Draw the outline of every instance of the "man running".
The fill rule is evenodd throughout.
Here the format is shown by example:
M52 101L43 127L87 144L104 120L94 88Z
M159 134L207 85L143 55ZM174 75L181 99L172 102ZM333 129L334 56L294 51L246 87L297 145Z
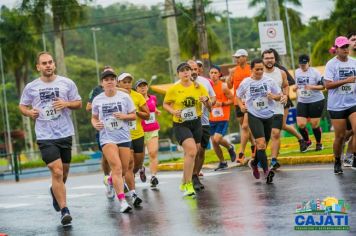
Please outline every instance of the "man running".
M321 134L320 120L322 113L324 109L324 96L322 92L324 88L321 75L317 70L309 66L309 62L310 60L308 55L300 55L299 58L299 68L295 71L296 85L293 90L297 92L298 96L297 101L298 101L297 108L297 122L299 129L300 134L302 135L305 142L311 143L309 136L308 131L306 127L308 119L310 119L310 121L315 139L316 139L316 146L315 151L321 151L323 148L321 141L322 132Z
M336 50L336 56L327 62L325 69L325 86L328 91L328 96L327 109L328 109L335 134L333 148L335 160L334 167L334 174L342 174L343 172L341 164L342 146L345 139L345 135L347 126L347 119L349 120L352 129L353 135L352 137L353 147L355 147L356 137L355 139L356 129L356 98L355 94L356 85L355 87L356 73L356 61L349 56L348 58L350 41L345 36L340 36L335 39L334 46ZM353 163L352 168L356 168L356 150L353 148Z
M200 147L198 151L197 156L195 159L195 163L192 178L193 186L196 191L199 191L205 188L203 184L200 181L198 177L204 163L205 157L205 150L208 146L210 137L210 133L209 131L210 127L209 122L209 115L210 111L207 107L203 106L202 116L201 117L202 133L202 137ZM191 81L198 83L204 87L208 92L211 102L214 103L215 101L215 93L208 79L203 77L199 75L199 71L198 64L193 60L188 60L187 62L191 69Z
M82 101L75 84L72 80L55 74L56 67L52 55L48 52L40 52L37 57L36 69L40 72L40 77L26 85L23 91L20 102L19 108L22 114L35 120L35 130L37 142L39 148L43 159L51 173L52 181L52 185L50 188L50 192L53 199L53 206L56 211L61 211L61 222L63 226L67 226L71 224L72 218L68 209L66 199L66 190L65 185L69 171L71 158L72 138L74 134L73 124L71 118L71 110L80 109L82 105Z
M277 160L278 155L280 147L280 137L281 131L283 127L284 121L283 123L285 113L284 109L284 105L287 101L289 92L289 86L287 78L286 73L275 66L275 58L274 54L272 50L268 49L262 53L262 57L264 65L264 75L273 79L278 86L278 87L282 89L283 95L279 102L276 102L273 119L272 126L271 141L272 139L271 148L271 168L276 169L280 167L280 165ZM299 141L301 147L304 147L305 142L300 134L297 134L300 136Z
M233 56L236 62L236 67L235 67L229 71L229 76L227 80L227 85L229 89L233 89L234 93L234 97L235 113L240 125L240 135L241 139L240 144L240 148L237 160L239 163L244 164L244 160L245 156L244 154L248 140L250 139L252 156L253 156L255 151L254 140L251 134L250 129L248 125L248 117L247 113L243 113L237 103L236 92L240 84L243 80L251 75L251 69L249 64L247 63L248 59L248 54L246 50L242 49L238 49Z
M228 88L226 84L220 80L221 76L221 70L219 66L214 65L210 68L209 75L213 82L213 86L216 96L216 101L211 110L210 117L210 134L214 150L220 161L220 163L217 170L224 168L223 163L226 163L225 168L227 167L227 163L224 160L223 154L220 145L224 146L231 154L231 161L235 161L234 156L236 159L236 155L234 151L234 147L225 139L223 137L226 133L228 128L228 124L230 117L230 106L233 102L233 96L231 92Z

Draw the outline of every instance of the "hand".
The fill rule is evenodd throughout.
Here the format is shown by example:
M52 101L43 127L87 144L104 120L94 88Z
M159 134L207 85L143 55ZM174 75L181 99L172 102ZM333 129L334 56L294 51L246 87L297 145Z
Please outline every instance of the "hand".
M103 122L99 121L95 123L94 128L99 131L104 128L104 126Z
M351 76L349 77L345 80L349 83L354 83L356 79L356 76Z
M297 86L293 86L292 90L295 92L299 89L298 88Z
M311 85L305 85L304 89L307 90L312 90L313 88L313 86Z
M244 103L240 108L241 110L241 112L246 113L247 112L247 108Z
M203 103L208 101L210 99L206 96L200 96L199 99L200 102L204 102Z
M222 106L222 102L215 101L217 102L213 105L216 107L221 107Z
M123 120L127 118L126 114L121 113L117 112L115 112L114 114L113 112L113 116L118 119Z
M65 101L59 98L55 98L57 99L53 102L53 108L55 108L57 110L61 110L67 107L68 106L68 102Z
M38 118L39 116L39 111L36 109L30 109L32 110L28 110L28 114L27 115L34 120Z
M161 115L161 111L157 109L156 109L155 113L159 116Z
M181 110L174 110L172 114L178 118L181 118Z
M286 95L282 95L280 101L282 104L286 104L288 99L288 96Z

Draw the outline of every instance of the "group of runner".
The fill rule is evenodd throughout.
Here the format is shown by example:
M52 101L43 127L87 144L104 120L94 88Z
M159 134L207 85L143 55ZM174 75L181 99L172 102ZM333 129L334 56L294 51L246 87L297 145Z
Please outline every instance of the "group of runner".
M348 150L343 165L356 168L356 100L355 92L356 64L355 56L356 52L356 34L352 33L348 38L341 36L336 38L334 46L336 55L326 64L324 79L316 69L310 67L310 57L302 54L299 58L299 68L295 73L295 81L285 68L280 65L278 53L273 48L263 52L261 58L253 59L249 65L247 50L240 49L233 55L237 63L224 82L220 66L211 65L208 78L203 77L201 61L189 60L178 65L177 70L178 81L167 91L163 103L163 108L172 115L172 126L177 142L184 148L184 162L182 182L179 187L184 196L193 196L206 187L200 182L199 175L204 162L205 151L211 139L212 146L220 162L216 170L227 168L221 147L227 150L232 162L245 163L245 149L249 140L251 144L252 157L248 163L255 178L260 179L258 167L262 168L266 183L272 183L275 172L280 166L277 159L279 154L281 130L286 130L298 139L301 153L307 151L312 145L305 124L310 121L316 142L315 151L322 150L320 122L325 100L322 90L328 89L328 98L327 107L335 133L333 148L335 159L334 174L342 174L343 145L348 141ZM103 153L102 164L107 197L111 199L118 198L121 212L129 212L133 207L126 201L125 188L129 193L134 207L140 206L142 202L135 190L135 175L137 172L144 183L147 179L143 163L146 145L150 159L151 187L156 187L159 182L157 177L158 155L158 137L159 125L156 118L162 112L157 109L157 97L148 94L148 82L141 78L133 85L134 77L128 73L117 75L111 67L105 67L100 76L100 85L93 89L86 109L92 113L91 124L97 131L97 142ZM68 226L72 220L66 201L66 184L71 158L72 137L75 131L70 116L72 110L81 108L82 100L73 81L67 78L55 74L55 63L51 54L47 52L38 53L36 69L41 73L39 78L26 85L22 95L19 107L22 114L35 120L36 139L43 159L51 172L52 181L50 192L55 210L61 212L61 223ZM235 105L236 116L240 123L241 145L237 156L234 146L224 139L230 118L230 106ZM297 121L299 132L292 126L286 124L288 109L292 104L289 98L290 85L297 94ZM271 162L268 166L266 148L271 138ZM348 55L351 47L351 56Z

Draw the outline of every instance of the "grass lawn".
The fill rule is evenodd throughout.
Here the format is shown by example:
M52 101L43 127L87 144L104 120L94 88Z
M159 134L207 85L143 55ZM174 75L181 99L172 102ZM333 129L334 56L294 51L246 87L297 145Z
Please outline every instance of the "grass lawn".
M281 142L280 157L302 156L306 156L323 155L332 154L332 147L334 135L333 131L328 133L322 133L322 141L324 148L323 150L318 152L314 151L315 149L315 141L314 136L311 136L311 141L312 139L313 144L309 151L305 153L301 153L299 150L299 143L295 137L287 137L281 138ZM213 150L207 150L205 157L205 164L218 162L218 158ZM183 158L175 158L173 159L167 160L159 163L179 162L183 162ZM246 149L245 156L250 158L251 154L250 144L248 142ZM224 147L223 150L225 160L230 160L228 153ZM267 148L267 156L270 157L270 142ZM240 143L234 146L237 153L240 147Z

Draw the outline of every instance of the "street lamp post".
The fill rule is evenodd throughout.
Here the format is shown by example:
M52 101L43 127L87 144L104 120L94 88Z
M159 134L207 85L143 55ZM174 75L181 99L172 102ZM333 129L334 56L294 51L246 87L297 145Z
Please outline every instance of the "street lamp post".
M312 63L311 58L311 52L312 54L311 49L311 42L309 41L307 42L308 48L308 52L310 60L310 63L309 61L310 67L312 64L311 61Z
M229 9L228 0L226 0L226 9L227 19L228 27L229 37L230 47L231 53L232 55L234 51L233 50L232 32L231 28L230 15Z
M91 30L93 34L93 38L94 54L96 63L96 67L97 79L99 85L100 83L99 73L98 58L97 50L96 41L96 34L95 32L100 30L100 28L98 27L92 27Z

